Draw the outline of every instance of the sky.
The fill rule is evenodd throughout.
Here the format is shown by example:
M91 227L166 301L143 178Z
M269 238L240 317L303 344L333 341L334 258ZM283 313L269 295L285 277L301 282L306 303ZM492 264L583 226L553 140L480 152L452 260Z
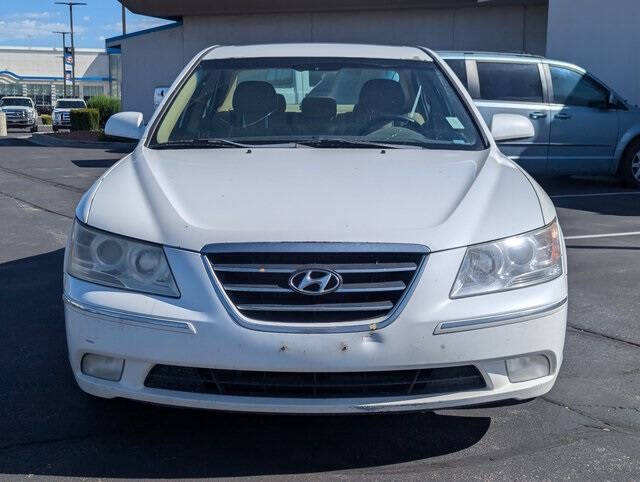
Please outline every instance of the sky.
M69 31L69 8L65 5L56 5L54 0L0 0L0 46L55 47L62 47L62 35L51 33L55 31ZM117 0L79 0L87 3L87 6L74 6L74 38L76 48L105 48L104 39L122 34L121 5ZM137 15L127 12L127 33L150 28L169 23L170 21Z

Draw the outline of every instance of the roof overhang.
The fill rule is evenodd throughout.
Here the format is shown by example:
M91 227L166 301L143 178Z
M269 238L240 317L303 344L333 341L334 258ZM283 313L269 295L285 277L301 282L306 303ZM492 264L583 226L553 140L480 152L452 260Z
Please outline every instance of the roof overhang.
M123 5L134 13L176 20L185 16L220 15L243 15L261 13L323 12L333 11L386 9L390 7L389 0L269 0L182 0L178 2L174 0L119 0ZM548 0L393 0L393 9L464 7L490 5L515 5L548 4Z

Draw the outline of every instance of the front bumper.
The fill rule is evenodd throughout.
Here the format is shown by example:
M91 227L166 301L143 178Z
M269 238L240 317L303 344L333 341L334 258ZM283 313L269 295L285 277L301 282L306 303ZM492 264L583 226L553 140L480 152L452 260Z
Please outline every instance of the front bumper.
M455 300L448 299L448 292L465 249L432 253L411 298L398 318L389 326L373 332L331 333L314 334L258 331L242 327L233 320L217 296L199 254L166 248L166 253L183 296L178 300L121 291L90 284L65 275L65 312L70 362L79 386L88 393L107 398L120 397L168 405L238 411L294 413L346 413L432 409L486 403L509 399L526 399L544 394L553 386L562 360L566 323L566 276L544 284L515 291ZM155 364L240 370L299 372L350 372L475 365L485 379L486 387L482 389L423 396L312 399L252 397L202 394L144 387L145 378ZM551 374L528 382L510 383L504 359L525 354L544 354L550 361ZM86 352L126 359L122 377L117 383L82 374L81 361ZM441 322L469 319L478 320L480 315L526 312L537 306L553 307L515 320L503 317L498 325L473 330L434 334Z
M6 121L7 127L16 128L21 128L32 127L36 125L36 121L35 120L23 119L25 120L19 119L21 120L13 119L7 119Z

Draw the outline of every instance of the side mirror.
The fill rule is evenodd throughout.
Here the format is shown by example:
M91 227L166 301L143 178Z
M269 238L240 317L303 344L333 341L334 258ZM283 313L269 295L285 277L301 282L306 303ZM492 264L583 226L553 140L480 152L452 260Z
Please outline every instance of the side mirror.
M528 118L521 115L513 114L495 114L492 119L491 128L491 132L493 137L496 142L529 138L534 137L535 131L533 124Z
M120 112L110 117L105 126L105 134L108 136L116 137L139 140L141 138L144 131L143 114L138 112Z

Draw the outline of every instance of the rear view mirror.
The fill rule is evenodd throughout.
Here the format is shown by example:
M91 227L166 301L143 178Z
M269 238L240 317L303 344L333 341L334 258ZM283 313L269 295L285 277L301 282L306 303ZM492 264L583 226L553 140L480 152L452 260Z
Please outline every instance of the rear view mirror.
M524 139L534 137L535 131L533 124L528 118L521 115L513 114L495 114L492 119L491 128L491 132L494 139L497 142L512 140Z
M143 114L138 112L120 112L110 117L105 126L105 134L108 136L116 137L139 140L141 138L144 131L143 118Z

